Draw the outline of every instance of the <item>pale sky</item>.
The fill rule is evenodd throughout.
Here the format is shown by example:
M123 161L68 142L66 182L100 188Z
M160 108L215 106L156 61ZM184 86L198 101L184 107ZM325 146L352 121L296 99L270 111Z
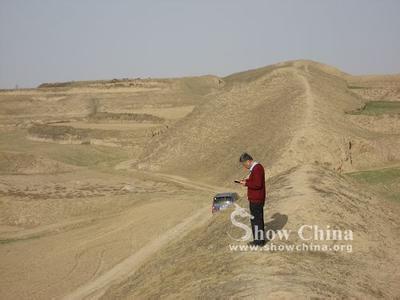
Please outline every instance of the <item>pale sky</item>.
M236 72L294 59L309 59L332 65L346 72L356 74L400 73L400 0L279 0L273 1L241 0L137 0L0 0L0 88L33 87L44 82L97 79L163 77L211 74L223 76Z

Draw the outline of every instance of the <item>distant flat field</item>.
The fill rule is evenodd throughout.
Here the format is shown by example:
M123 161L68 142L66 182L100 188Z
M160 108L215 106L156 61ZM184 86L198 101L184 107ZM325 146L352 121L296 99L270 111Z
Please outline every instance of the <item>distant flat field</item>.
M1 95L22 95L26 96L38 94L42 95L45 94L53 94L60 93L69 95L82 94L110 94L117 93L115 94L124 93L147 92L154 91L158 91L163 89L160 87L118 87L108 88L90 87L80 88L74 87L72 88L59 88L58 90L52 89L31 89L9 90L5 90L1 91Z
M360 110L353 113L354 114L372 115L393 114L400 114L400 102L396 101L369 101L371 102L367 102L365 106Z
M55 123L51 125L54 126L69 126L77 128L92 129L116 130L130 130L148 128L158 126L161 124L149 123L134 123L122 122L114 121L116 122L96 123L92 123L77 121L78 122L59 123Z
M193 105L186 105L184 106L180 106L164 108L146 108L138 109L130 111L132 113L145 114L149 114L157 116L162 118L174 120L175 119L179 119L184 117L193 111L193 110L195 106Z
M348 175L354 178L360 182L370 187L374 187L381 195L385 196L389 199L393 200L400 201L400 167L386 167L388 168L374 169L368 170L348 173Z

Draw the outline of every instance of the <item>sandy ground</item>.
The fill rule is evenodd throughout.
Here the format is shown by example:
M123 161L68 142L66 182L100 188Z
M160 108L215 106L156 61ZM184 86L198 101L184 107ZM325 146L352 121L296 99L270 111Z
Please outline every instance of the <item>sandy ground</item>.
M396 76L352 76L332 67L308 61L293 61L235 74L222 78L207 76L170 79L93 81L42 85L39 89L0 91L0 296L5 299L95 299L200 298L253 298L268 299L319 298L393 299L400 297L399 280L399 202L388 198L384 191L388 188L394 200L399 187L396 168L400 165L400 137L399 116L391 113L375 116L351 114L369 101L400 99L400 78ZM246 174L236 162L238 157L246 149L264 164L267 170L268 201L265 209L267 230L295 229L304 224L350 229L355 233L351 252L280 252L251 253L230 250L230 235L238 234L229 219L231 210L211 215L211 199L216 192L235 191L243 197L238 203L246 207L245 191L234 184L232 180ZM366 177L368 184L357 181L353 175L362 170L379 171L388 170L384 178ZM93 118L99 112L132 115L132 120L107 121ZM277 244L292 245L300 241L295 238ZM149 115L159 123L148 122ZM330 245L344 243L330 240Z
M194 211L199 210L203 217L210 217L208 200L212 194L192 187L185 189L186 184L148 182L131 181L126 175L121 183L107 180L107 187L119 188L117 191L102 189L99 194L85 195L74 195L69 199L62 198L75 203L61 203L55 199L46 199L46 204L35 203L30 209L25 208L15 209L11 199L4 197L2 201L2 213L14 214L23 213L28 214L22 221L30 219L36 223L26 224L26 229L3 231L1 237L2 242L1 251L2 256L1 269L9 275L3 276L0 284L3 296L7 298L40 298L63 296L68 290L73 296L86 295L86 289L93 290L95 285L102 289L115 282L113 276L127 276L137 257L144 256L139 253L151 254L146 248L155 251L169 239L176 238L179 233L179 227L197 224L198 217L192 216ZM75 174L69 174L69 178L89 178L98 184L91 189L99 189L101 178L93 178L94 174ZM61 214L53 220L40 220L45 212L56 216L56 209ZM35 201L39 202L45 197L43 192ZM65 187L72 183L68 181L58 184ZM47 195L52 198L56 197L47 188ZM125 271L118 271L118 265L123 264ZM49 205L51 209L36 206ZM188 216L187 222L179 223ZM82 282L87 282L84 287L80 287ZM82 181L83 187L90 186ZM10 280L19 277L18 281ZM33 201L22 199L18 201ZM75 191L79 189L75 184ZM17 224L21 226L21 219ZM162 220L162 226L158 223ZM105 279L111 279L105 283Z

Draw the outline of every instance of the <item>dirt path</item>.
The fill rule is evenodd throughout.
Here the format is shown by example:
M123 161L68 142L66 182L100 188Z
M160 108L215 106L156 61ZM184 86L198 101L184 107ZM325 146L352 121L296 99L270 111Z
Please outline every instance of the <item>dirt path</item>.
M163 173L159 173L151 172L143 170L137 170L132 168L133 160L130 160L121 162L115 166L115 170L127 170L135 174L153 178L166 180L170 182L176 183L183 186L200 190L217 192L223 189L221 186L216 186L190 180L186 178L180 176L169 174Z
M138 251L121 262L100 276L95 278L91 281L83 285L73 292L65 296L64 299L96 299L102 296L111 285L119 283L136 272L143 262L144 262L163 247L173 240L181 238L195 228L204 224L211 218L208 207L199 210L193 215L174 227L168 230L161 236L146 245Z
M218 192L222 192L224 189L224 187L211 185L198 182L195 182L186 178L180 176L162 173L155 173L154 175L156 178L160 178L168 180L170 182L176 183L180 185L196 189L207 191ZM238 190L236 187L236 189L231 187L230 190Z
M115 214L100 213L90 213L84 217L70 219L53 224L25 230L2 232L1 237L4 241L1 246L0 251L3 258L0 262L0 267L7 275L0 279L3 296L9 299L40 299L44 297L55 298L75 298L97 297L102 294L113 284L117 283L133 273L149 258L167 244L172 241L180 238L194 228L203 224L211 217L209 199L221 187L209 186L172 175L133 173L133 177L141 177L145 179L174 183L164 187L162 191L153 194L145 193L133 194L121 203L118 195L112 197L111 201L116 200L116 205L127 205L123 211L116 210ZM45 270L52 270L50 274Z
M154 254L173 240L180 239L194 229L206 223L211 217L209 206L198 210L191 216L172 228L168 230L159 237L150 242L136 252L101 275L88 282L64 297L64 299L96 299L102 296L110 286L119 283L136 272L141 265ZM161 178L191 188L214 192L221 191L221 187L214 186L192 181L182 177L168 174L152 173L152 177ZM146 172L140 172L148 175L150 174Z

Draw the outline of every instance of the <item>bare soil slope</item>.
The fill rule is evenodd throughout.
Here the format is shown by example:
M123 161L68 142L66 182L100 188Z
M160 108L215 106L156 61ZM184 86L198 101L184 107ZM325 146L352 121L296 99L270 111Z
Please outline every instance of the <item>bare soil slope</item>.
M192 113L178 123L172 129L149 145L148 150L143 157L148 162L138 167L173 173L178 173L204 180L217 180L227 182L232 180L236 170L233 163L242 151L248 151L267 165L270 174L275 174L299 164L318 162L340 171L363 167L387 161L400 159L400 135L378 135L359 126L354 126L347 112L355 110L364 104L365 100L351 90L347 83L352 77L328 66L308 61L294 61L236 74L224 78L225 86L217 92L207 95L207 101L196 107ZM388 143L394 146L388 148Z
M234 74L223 78L207 76L166 79L130 79L42 84L38 89L0 91L0 295L6 299L13 299L170 298L213 298L217 297L278 298L398 298L400 274L396 268L400 263L398 251L400 182L400 115L393 108L400 99L400 76L353 76L329 66L310 61L292 61ZM266 166L269 197L266 208L267 229L296 231L302 224L353 230L352 252L290 251L246 252L229 249L232 242L227 233L236 237L240 232L230 223L230 210L212 216L210 212L211 199L216 192L237 191L243 198L238 203L245 207L244 191L231 181L245 175L237 162L239 154L246 150ZM283 245L294 245L300 241L294 237L286 241L275 241ZM329 245L343 245L343 241L329 241Z
M174 242L152 258L123 283L108 290L103 299L120 299L157 298L167 295L171 298L227 298L274 299L345 298L368 299L381 298L392 299L398 297L400 291L398 285L400 275L397 269L400 259L397 250L400 245L396 237L400 234L398 216L400 209L398 203L384 202L381 197L362 190L355 182L319 165L304 165L290 169L272 178L267 182L270 187L270 194L266 209L266 230L279 230L283 228L296 232L302 224L317 224L320 229L333 228L347 228L353 230L354 238L352 252L274 251L258 252L232 251L229 245L238 245L228 235L239 237L244 232L231 224L229 218L230 210L216 216L206 224L192 232L181 240ZM294 234L288 241L274 240L270 242L276 245L295 245L300 242ZM328 241L329 245L347 244L345 241ZM318 240L306 244L318 244ZM246 205L244 200L241 205Z

